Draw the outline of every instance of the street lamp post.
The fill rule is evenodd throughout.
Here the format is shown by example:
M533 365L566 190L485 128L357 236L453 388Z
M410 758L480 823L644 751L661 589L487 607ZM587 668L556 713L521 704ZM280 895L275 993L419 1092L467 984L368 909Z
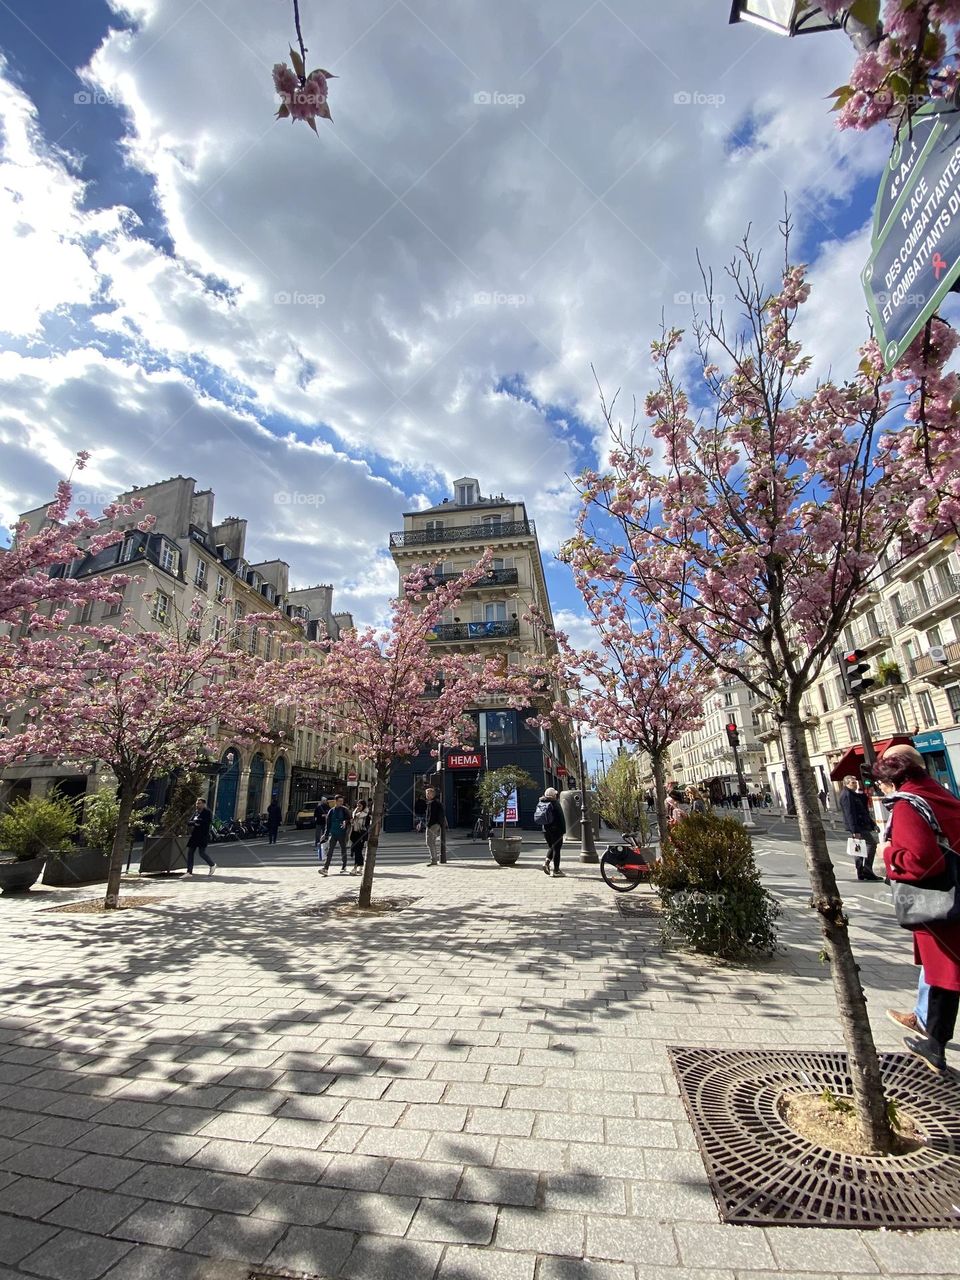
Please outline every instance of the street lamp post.
M581 845L580 862L585 863L598 863L599 859L597 854L591 815L590 810L588 781L586 776L581 732L578 727L577 738L580 778L581 800Z
M850 9L842 10L834 17L829 17L813 0L733 0L729 21L732 24L748 22L780 35L792 37L826 31L843 30L860 53L876 47L883 32L879 23L865 22L851 13Z

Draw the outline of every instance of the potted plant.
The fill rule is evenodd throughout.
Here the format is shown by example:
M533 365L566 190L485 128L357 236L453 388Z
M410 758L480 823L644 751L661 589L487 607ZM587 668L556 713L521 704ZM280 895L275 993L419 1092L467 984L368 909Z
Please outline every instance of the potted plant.
M55 853L48 859L43 872L43 884L59 887L105 882L108 876L109 860L119 816L119 799L115 787L107 784L84 797L83 818L78 829L83 844L68 851ZM150 810L137 808L131 816L131 830L145 820Z
M518 833L507 834L507 806L513 793L522 789L537 789L539 784L524 769L509 765L484 773L478 786L477 797L484 811L501 824L499 833L490 837L489 846L494 859L502 866L512 866L517 862L522 846L523 836Z
M876 668L876 682L879 687L902 684L902 673L898 663L890 659L882 658L877 661Z
M76 816L72 803L61 795L54 794L17 800L0 819L0 891L5 894L30 889L40 876L47 857L72 847L72 838L76 829Z

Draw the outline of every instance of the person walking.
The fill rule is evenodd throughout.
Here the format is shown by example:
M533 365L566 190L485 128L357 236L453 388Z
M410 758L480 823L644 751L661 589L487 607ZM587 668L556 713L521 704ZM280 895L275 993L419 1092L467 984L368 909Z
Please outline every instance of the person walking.
M326 844L326 856L319 874L327 876L335 847L340 846L342 859L341 874L347 874L347 842L351 828L351 813L344 805L342 796L338 795L334 798L334 803L327 813L323 840Z
M364 864L364 849L368 838L371 816L365 800L359 799L353 811L351 822L351 851L353 855L354 863L352 874L360 874Z
M862 841L867 852L855 859L858 881L878 881L882 879L873 872L873 864L877 849L879 829L873 817L868 799L860 789L856 776L848 775L844 777L840 798L840 807L843 814L845 826L851 838Z
M541 825L547 846L547 853L543 866L544 873L550 877L552 871L553 877L563 877L565 873L560 868L560 861L563 839L566 832L566 824L558 798L558 793L555 788L547 787L538 803L533 820Z
M315 845L318 861L322 866L324 858L324 851L326 820L330 807L324 795L318 802L314 810Z
M688 805L688 814L705 814L709 812L709 807L703 795L696 787L691 786L686 789L685 795Z
M194 872L194 860L197 853L208 866L208 874L212 874L216 869L216 863L205 853L209 842L212 813L202 798L197 798L195 808L188 820L190 831L187 846L187 875L192 876Z
M437 797L437 791L433 788L427 788L425 793L426 805L424 818L425 828L425 840L429 855L428 865L438 865L440 857L440 841L443 830L448 828L443 805Z
M267 814L267 824L268 844L276 844L282 817L282 810L275 796L273 797L268 807Z
M885 831L883 858L889 880L916 884L945 875L947 856L923 808L931 812L951 850L960 849L960 801L927 773L922 755L911 746L901 743L887 750L872 770L884 794L884 803L890 812ZM954 1035L960 1004L960 921L923 924L912 929L915 964L920 965L923 984L928 986L926 1008L917 1017L919 1036L903 1038L904 1047L938 1075L944 1076L947 1070L945 1050Z

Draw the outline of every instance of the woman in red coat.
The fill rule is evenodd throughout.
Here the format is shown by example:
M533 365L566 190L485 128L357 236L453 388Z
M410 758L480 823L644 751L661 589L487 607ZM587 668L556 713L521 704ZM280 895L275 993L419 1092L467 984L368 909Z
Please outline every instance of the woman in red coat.
M930 990L925 1038L904 1038L904 1046L939 1075L946 1071L945 1046L953 1038L960 1002L960 921L919 927L913 931L915 964L921 964ZM945 859L933 830L920 813L905 801L892 801L887 843L882 851L889 879L913 883L945 873ZM928 802L951 848L960 851L960 801L927 774L922 757L914 748L901 745L888 749L873 771L886 796L896 791L919 796Z

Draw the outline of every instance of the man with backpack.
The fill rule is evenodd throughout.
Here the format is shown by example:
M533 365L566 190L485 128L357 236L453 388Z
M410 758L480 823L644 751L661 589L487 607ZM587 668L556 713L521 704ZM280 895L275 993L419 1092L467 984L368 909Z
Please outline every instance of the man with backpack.
M560 859L563 840L566 830L565 820L558 799L558 791L554 788L548 786L538 802L534 814L534 823L542 828L547 846L547 855L543 865L543 872L549 876L551 872L551 860L553 877L561 877L565 874L560 869Z
M347 874L347 841L351 827L351 814L343 802L343 797L338 795L334 799L334 803L326 815L323 841L327 847L326 857L319 873L325 877L328 873L335 846L339 845L341 849L342 861L341 874Z

